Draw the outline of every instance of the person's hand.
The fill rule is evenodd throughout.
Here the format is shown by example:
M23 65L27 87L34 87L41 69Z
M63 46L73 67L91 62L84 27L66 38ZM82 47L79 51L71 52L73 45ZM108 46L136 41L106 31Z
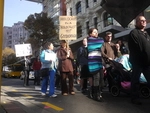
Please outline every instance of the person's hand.
M70 55L70 50L68 50L67 53L67 59Z
M67 57L68 59L70 55L67 55Z
M120 50L120 45L118 44L116 44L116 48L119 53Z
M109 58L109 60L114 60L111 58Z

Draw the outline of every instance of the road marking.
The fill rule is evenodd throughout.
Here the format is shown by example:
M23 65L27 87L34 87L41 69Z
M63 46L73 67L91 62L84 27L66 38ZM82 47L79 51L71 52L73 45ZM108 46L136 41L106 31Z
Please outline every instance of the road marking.
M44 103L44 105L49 107L55 110L59 111L63 111L64 109L54 105L47 102L42 102L43 105Z
M22 94L26 97L28 98L32 98L34 97L26 94Z
M17 90L12 90L13 92L17 92Z

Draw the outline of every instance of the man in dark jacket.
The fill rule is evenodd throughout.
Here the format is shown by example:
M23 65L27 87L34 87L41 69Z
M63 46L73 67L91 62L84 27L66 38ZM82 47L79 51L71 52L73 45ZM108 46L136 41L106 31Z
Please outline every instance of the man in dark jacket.
M131 81L131 101L133 104L137 104L139 105L142 103L138 100L139 94L138 95L139 88L139 80L141 73L143 73L149 84L150 82L150 37L146 31L145 30L146 24L147 26L146 20L144 16L138 16L136 19L136 28L130 32L130 34L128 44L130 53L129 55L129 59L132 65L133 69Z

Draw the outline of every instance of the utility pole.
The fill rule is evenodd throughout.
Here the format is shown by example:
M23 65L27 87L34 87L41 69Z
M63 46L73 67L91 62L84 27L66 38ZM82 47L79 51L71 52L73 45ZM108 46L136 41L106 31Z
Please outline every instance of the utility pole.
M2 78L1 74L2 76L2 51L3 37L3 21L4 7L4 0L0 0L0 38L1 36L0 41L0 92L1 90L2 80L1 76ZM0 94L0 104L1 102L1 92Z

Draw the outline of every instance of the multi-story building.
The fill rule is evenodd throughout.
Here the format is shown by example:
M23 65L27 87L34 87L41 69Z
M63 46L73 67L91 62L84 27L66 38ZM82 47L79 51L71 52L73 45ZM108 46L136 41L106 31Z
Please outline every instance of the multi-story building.
M23 41L25 41L28 37L29 39L29 32L26 30L25 29L23 26L24 23L19 21L18 23L13 23L15 24L11 27L4 26L4 36L3 40L4 44L3 42L3 48L8 47L9 47L15 50L15 45L18 44L23 43Z
M99 33L99 36L103 37L105 36L105 32L109 31L113 33L114 34L113 39L122 38L120 39L126 40L130 31L135 27L135 22L134 20L130 22L126 28L124 28L106 11L100 6L100 4L102 0L44 0L42 1L43 5L43 11L48 13L48 16L54 18L56 26L58 24L59 26L58 18L60 15L77 16L77 40L73 41L70 42L70 45L74 52L78 49L76 48L82 45L82 39L85 37L87 37L88 30L93 27L98 29ZM150 26L150 6L141 13L141 15L144 15L147 19L148 24L146 30L149 30ZM28 0L31 1L36 1L34 0Z
M3 48L2 46L3 50L5 47L8 47L12 48L12 27L9 27L5 26L3 32Z
M97 28L99 32L99 36L104 37L106 32L109 31L113 33L114 34L113 39L114 40L118 38L120 38L124 40L126 40L130 31L135 27L135 22L134 20L130 22L126 28L124 28L108 13L100 6L100 4L102 0L66 0L66 3L67 15L76 16L77 16L77 40L70 42L70 46L72 47L73 51L76 51L77 47L81 46L82 42L81 40L85 37L87 37L88 32L89 28ZM148 21L146 22L150 22L150 7L148 7L145 11L140 14L143 15L147 18ZM150 26L150 24L148 24L146 30L149 30Z

